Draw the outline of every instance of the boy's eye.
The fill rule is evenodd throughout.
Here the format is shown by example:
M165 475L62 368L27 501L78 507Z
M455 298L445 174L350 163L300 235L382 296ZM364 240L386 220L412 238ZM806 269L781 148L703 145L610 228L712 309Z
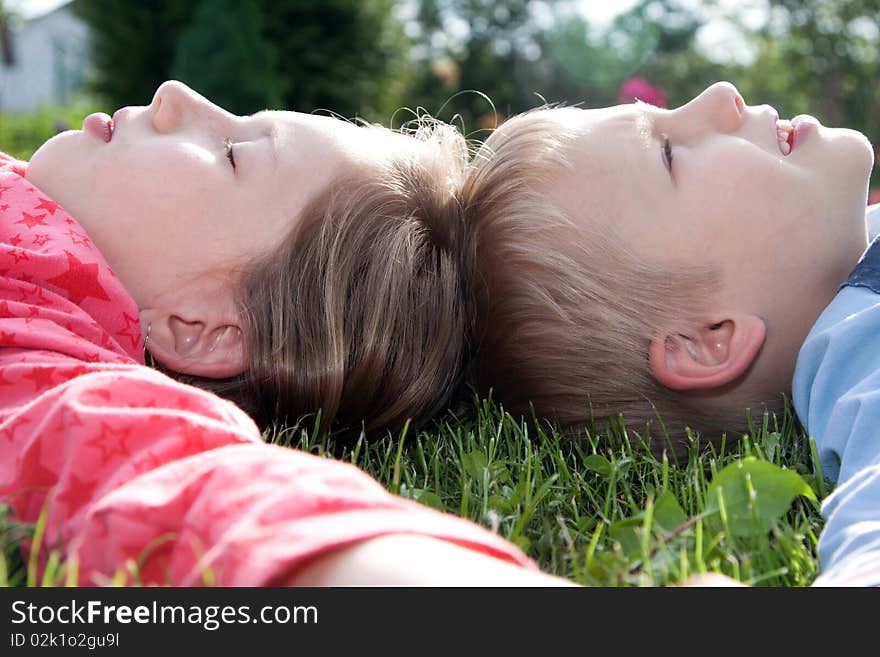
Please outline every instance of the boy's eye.
M669 138L665 135L661 135L663 140L662 151L667 170L671 173L672 169L673 154L671 144Z
M225 146L226 150L226 155L232 166L235 170L236 166L233 150L233 145L231 140L228 136L224 141Z

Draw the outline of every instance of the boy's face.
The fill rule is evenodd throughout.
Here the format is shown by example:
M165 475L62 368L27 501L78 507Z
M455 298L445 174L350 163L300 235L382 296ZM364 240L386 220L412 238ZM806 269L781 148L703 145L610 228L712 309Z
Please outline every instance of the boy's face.
M49 140L31 157L26 177L65 208L85 229L140 307L149 306L180 285L228 271L231 265L275 247L291 228L306 204L340 174L371 164L392 151L413 148L416 140L389 131L364 129L334 118L282 111L262 112L245 118L232 115L177 81L162 83L148 107L125 107L116 113L111 139L107 142L100 130L66 131ZM226 139L231 145L235 168L228 157Z
M818 126L799 137L789 155L784 155L777 141L777 114L769 105L747 106L733 85L719 82L679 109L665 110L638 103L596 110L558 109L560 122L577 127L579 135L567 153L573 166L552 185L551 195L577 221L589 229L614 230L637 256L673 267L686 264L712 264L722 273L722 290L710 302L712 310L749 312L765 319L769 333L798 346L823 307L827 305L867 245L865 215L868 181L874 156L869 141L859 132ZM672 152L671 172L666 169L665 137Z

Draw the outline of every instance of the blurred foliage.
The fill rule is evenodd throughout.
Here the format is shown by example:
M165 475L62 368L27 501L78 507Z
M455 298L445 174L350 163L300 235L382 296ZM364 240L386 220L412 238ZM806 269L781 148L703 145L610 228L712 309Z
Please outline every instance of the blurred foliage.
M265 18L266 38L278 48L280 59L279 71L288 83L283 101L286 108L307 112L318 110L332 111L348 118L361 116L373 121L385 122L402 103L408 74L410 45L397 14L396 0L260 0Z
M263 15L256 0L201 0L191 23L182 33L176 48L170 77L184 81L217 104L236 114L247 114L261 108L282 106L282 96L285 85L278 68L278 52L274 44L263 39Z
M493 106L503 116L540 103L540 96L557 72L544 64L541 41L546 26L536 15L537 6L546 11L557 5L571 5L571 2L534 2L530 0L509 0L502 2L487 0L417 0L415 18L410 25L410 32L416 46L413 65L415 71L414 80L406 96L409 107L420 107L448 121L453 116L461 117L466 127L478 117L482 118L482 127L493 127L496 119L491 113Z
M699 71L699 78L715 81L718 67L694 49L694 38L702 20L672 0L643 0L629 11L618 16L610 27L601 30L591 25L580 10L581 3L568 0L509 0L501 3L488 0L419 0L415 33L418 45L416 66L423 68L408 96L409 102L440 114L440 118L460 117L466 129L491 127L501 119L548 102L600 106L618 103L618 86L631 75L648 75L665 87L674 78L684 83L672 87L686 86L685 94L697 88L692 72ZM485 93L488 98L466 91L473 90ZM498 115L493 115L489 99Z
M197 2L168 0L142 0L138 2L119 2L115 0L77 0L73 10L90 26L92 39L91 50L95 75L89 86L111 109L127 105L148 105L158 85L169 78L176 47L182 32L192 22Z
M95 76L91 88L112 107L149 104L155 90L164 80L177 78L237 113L249 113L266 108L289 108L309 112L325 108L346 116L363 115L375 120L389 115L399 105L409 44L396 17L394 0L205 0L146 0L135 3L121 3L114 0L77 0L76 11L92 27Z
M11 26L16 17L14 13L6 9L2 0L0 0L0 65L11 65L14 61L14 54L12 49L11 36Z

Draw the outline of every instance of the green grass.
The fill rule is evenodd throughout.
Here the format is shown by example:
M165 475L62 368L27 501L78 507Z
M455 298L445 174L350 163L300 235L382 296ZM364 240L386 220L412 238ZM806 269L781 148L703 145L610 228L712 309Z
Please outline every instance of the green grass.
M830 486L813 475L813 452L789 410L782 418L765 415L748 435L713 448L693 436L686 456L651 456L648 437L624 432L619 426L601 436L587 431L571 438L549 427L531 434L529 428L486 401L478 405L472 420L445 419L416 434L409 433L347 447L305 429L285 429L272 438L274 442L352 462L374 476L392 492L475 521L516 543L545 570L590 586L661 586L675 584L694 573L720 572L755 586L808 586L817 575L816 543L822 524L818 506Z
M93 112L102 110L95 101L87 98L81 98L69 106L45 106L36 112L28 114L0 114L0 151L22 160L28 160L41 144L61 130L81 127L83 118Z
M592 586L663 586L676 584L694 573L719 572L754 586L808 586L817 575L816 542L822 526L819 505L830 486L812 475L814 454L789 410L782 418L764 415L748 435L713 448L693 436L686 456L651 456L648 437L626 432L618 426L601 435L586 431L572 438L548 427L536 432L484 400L469 419L443 418L424 430L342 445L310 428L288 427L266 438L272 442L351 462L375 477L394 493L477 522L516 543L546 571ZM52 558L47 572L37 581L35 564L23 562L18 545L23 536L34 536L34 529L0 522L5 558L0 563L0 584L28 586L76 582L75 568Z

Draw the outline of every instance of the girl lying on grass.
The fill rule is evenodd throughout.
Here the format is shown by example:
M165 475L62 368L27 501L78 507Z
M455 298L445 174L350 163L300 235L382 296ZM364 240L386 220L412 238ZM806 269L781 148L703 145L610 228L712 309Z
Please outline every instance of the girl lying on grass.
M116 572L130 570L141 584L199 585L356 584L557 584L565 581L544 575L513 545L469 522L391 495L354 466L263 443L260 429L321 411L322 427L358 430L398 429L410 418L416 426L444 406L461 372L465 340L463 301L458 255L461 230L455 197L467 153L461 137L448 126L434 125L415 136L292 112L265 112L244 118L231 115L176 81L161 84L150 105L85 118L82 131L66 131L45 142L27 163L0 155L0 502L12 508L12 520L33 524L45 512L44 552L59 548L68 563L77 564L80 585L105 584ZM145 366L146 360L234 400L237 405Z
M665 431L684 447L686 426L711 440L747 432L745 408L781 412L785 395L791 395L799 418L817 444L823 474L837 481L837 488L822 506L826 525L819 541L820 585L878 585L880 574L880 244L869 245L867 222L877 230L879 206L865 210L873 153L866 136L851 130L826 128L809 115L782 121L771 106L747 106L734 85L719 82L679 109L665 110L640 103L590 110L559 108L535 111L510 120L493 133L477 155L463 188L462 203L471 232L479 332L475 375L480 391L489 391L510 412L551 417L572 428L592 420L600 425L621 413L631 429L641 432L653 422L656 450L666 449Z

